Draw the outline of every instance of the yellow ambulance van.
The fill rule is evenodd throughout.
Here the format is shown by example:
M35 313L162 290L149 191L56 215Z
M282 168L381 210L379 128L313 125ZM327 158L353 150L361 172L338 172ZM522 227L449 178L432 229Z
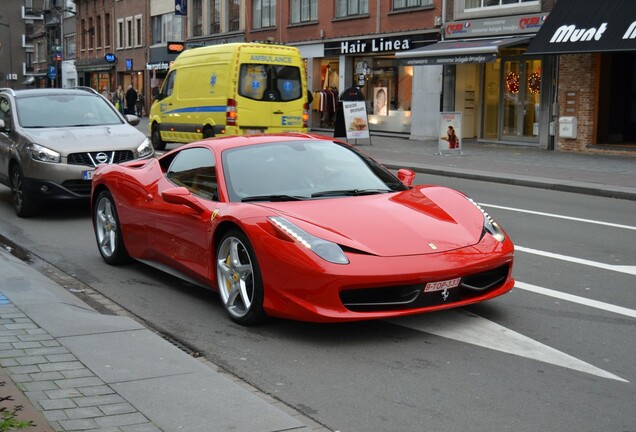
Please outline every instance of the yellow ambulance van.
M185 143L208 137L259 133L306 132L309 111L304 63L297 48L288 46L257 43L232 43L189 49L181 53L173 63L149 114L149 130L154 148L164 150L167 142Z

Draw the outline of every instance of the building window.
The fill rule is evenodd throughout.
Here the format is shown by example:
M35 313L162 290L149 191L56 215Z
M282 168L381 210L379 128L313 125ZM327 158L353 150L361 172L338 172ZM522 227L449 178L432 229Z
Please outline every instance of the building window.
M118 19L117 22L117 45L116 43L117 49L123 49L124 47L124 36L125 38L124 29L124 23L123 19Z
M254 16L253 28L256 29L271 27L276 26L276 0L254 0L253 4L254 6L253 16Z
M91 50L94 48L95 26L94 28L93 18L89 16L88 24L89 28L88 29L88 49Z
M396 10L410 8L426 6L432 5L432 0L393 0L393 10Z
M154 16L151 18L152 23L152 44L165 44L171 41L180 41L184 39L182 36L182 27L181 25L182 21L181 17L177 17L172 13L162 15Z
M342 17L360 15L364 14L368 14L368 0L336 0L336 17Z
M86 38L87 32L86 23L85 19L81 19L80 22L80 49L85 51L86 47Z
M465 9L476 9L494 7L498 7L512 5L510 6L518 5L522 3L539 3L539 0L465 0Z
M136 15L134 18L134 25L135 35L134 46L137 47L141 47L143 44L143 34L142 15Z
M210 0L209 18L210 22L210 26L209 33L212 34L217 34L221 32L221 0Z
M110 14L105 14L104 19L104 29L105 27L104 36L104 46L106 47L110 47L111 45L111 27Z
M96 27L95 31L96 39L96 46L97 48L101 48L102 44L102 27L101 16L97 16L96 19Z
M291 0L291 12L290 10L291 19L290 20L292 24L311 21L316 21L318 18L318 0Z
M241 0L229 0L228 11L228 31L240 31L240 6Z
M132 48L133 44L133 21L132 17L128 17L127 19L126 17L125 38L125 47L128 48Z
M76 57L76 39L75 35L64 36L64 48L65 58L68 59L75 59Z
M190 12L191 18L191 35L194 37L203 35L203 27L202 0L192 0L192 7Z

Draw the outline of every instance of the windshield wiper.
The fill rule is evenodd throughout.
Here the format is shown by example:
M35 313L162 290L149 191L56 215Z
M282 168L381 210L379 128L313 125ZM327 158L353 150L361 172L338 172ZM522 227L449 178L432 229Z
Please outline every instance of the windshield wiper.
M385 189L345 189L343 190L335 190L316 192L311 195L312 198L322 197L339 196L359 196L366 195L381 194L391 192L391 190Z
M298 201L308 199L304 196L296 196L281 194L274 194L272 195L268 195L250 196L242 198L241 202L267 201L277 202L292 201Z

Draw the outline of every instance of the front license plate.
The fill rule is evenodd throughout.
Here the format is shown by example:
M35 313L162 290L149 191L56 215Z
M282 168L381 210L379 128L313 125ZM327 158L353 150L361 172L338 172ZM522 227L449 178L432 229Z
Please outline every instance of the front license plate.
M253 134L259 134L263 133L263 130L261 129L246 129L245 132L246 135Z
M94 170L85 170L83 171L82 172L82 178L85 180L92 180L94 175Z
M428 292L441 291L446 289L450 289L459 286L461 278L450 279L452 280L432 282L427 283L424 289L424 292Z

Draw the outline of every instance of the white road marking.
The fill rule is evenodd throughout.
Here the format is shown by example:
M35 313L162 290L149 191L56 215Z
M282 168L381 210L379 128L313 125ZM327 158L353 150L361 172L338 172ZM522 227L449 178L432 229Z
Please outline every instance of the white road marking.
M633 318L636 318L636 310L626 308L574 295L522 282L516 281L515 288L517 288L533 292L543 295L595 308L609 312L626 316Z
M517 245L515 245L515 250L518 251L542 256L584 265L627 274L636 276L636 266L612 265L574 257L554 253L525 247Z
M588 219L567 216L536 211L528 210L496 205L493 204L479 203L481 206L524 213L537 215L555 218L575 221L606 226L611 227L624 229L631 230L636 230L636 226L625 225L607 222Z
M406 317L390 320L391 323L416 330L506 353L570 369L605 378L625 382L629 381L548 346L484 318L462 309L457 309L442 312Z

